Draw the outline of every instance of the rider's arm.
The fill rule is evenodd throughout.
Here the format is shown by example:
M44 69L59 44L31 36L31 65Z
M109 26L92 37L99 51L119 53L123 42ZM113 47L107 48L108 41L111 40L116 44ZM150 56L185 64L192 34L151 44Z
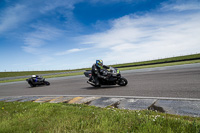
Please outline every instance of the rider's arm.
M107 79L107 76L100 75L102 74L98 71L97 70L97 75L98 77L103 79Z
M97 75L98 78L101 78L106 79L106 76L101 75L99 71L98 70L94 64L92 67L92 71L94 71L95 75Z
M96 75L100 78L106 79L107 77L102 75L99 73Z
M103 66L104 68L109 69L111 67L104 65Z

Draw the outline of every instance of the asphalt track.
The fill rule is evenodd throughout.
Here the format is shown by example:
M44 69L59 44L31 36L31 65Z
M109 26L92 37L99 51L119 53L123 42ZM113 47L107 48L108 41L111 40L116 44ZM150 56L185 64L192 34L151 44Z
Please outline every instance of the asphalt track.
M0 96L10 96L33 95L84 95L121 96L156 97L184 98L193 98L200 99L200 64L198 63L196 64L184 65L178 66L164 67L145 69L125 71L122 71L122 75L129 81L128 85L124 87L116 86L103 86L100 88L95 88L86 83L87 78L82 75L80 76L75 76L58 78L46 79L52 84L49 86L43 86L31 88L26 81L11 83L0 83Z

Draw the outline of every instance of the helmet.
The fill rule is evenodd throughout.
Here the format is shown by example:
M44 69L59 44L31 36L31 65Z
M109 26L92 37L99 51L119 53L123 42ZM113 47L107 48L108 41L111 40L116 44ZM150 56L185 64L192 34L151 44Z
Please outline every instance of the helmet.
M32 78L35 78L36 76L37 75L32 75Z
M96 60L96 65L100 68L104 67L103 66L103 61L101 60Z

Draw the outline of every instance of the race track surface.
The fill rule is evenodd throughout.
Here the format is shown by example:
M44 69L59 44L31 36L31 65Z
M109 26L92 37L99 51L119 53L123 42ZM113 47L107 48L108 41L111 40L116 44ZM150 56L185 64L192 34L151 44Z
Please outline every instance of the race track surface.
M117 86L103 86L100 88L95 88L86 83L88 79L82 75L83 76L77 76L58 78L46 79L52 84L49 86L43 86L31 88L26 81L19 82L15 83L0 83L0 96L10 96L33 95L99 95L122 96L131 96L154 97L161 97L184 98L196 98L200 99L200 64L193 65L188 65L169 67L156 68L148 69L144 69L128 71L123 71L122 73L123 77L127 78L128 82L129 82L127 86L123 87Z

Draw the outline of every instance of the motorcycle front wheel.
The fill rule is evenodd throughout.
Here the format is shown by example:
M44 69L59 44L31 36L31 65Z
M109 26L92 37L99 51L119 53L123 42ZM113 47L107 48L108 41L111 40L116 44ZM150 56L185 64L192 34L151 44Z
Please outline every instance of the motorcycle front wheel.
M122 86L126 86L128 83L127 79L126 79L122 77L119 81L118 84L118 85Z
M51 84L47 81L45 81L43 82L47 85L49 85Z

